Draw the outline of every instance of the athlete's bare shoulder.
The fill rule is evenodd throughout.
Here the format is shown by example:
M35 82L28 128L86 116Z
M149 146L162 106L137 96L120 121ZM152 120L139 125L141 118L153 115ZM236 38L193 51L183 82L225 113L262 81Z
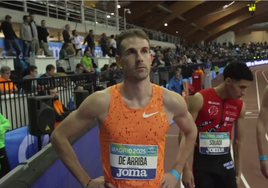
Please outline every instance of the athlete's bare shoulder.
M203 97L201 93L198 92L193 95L189 96L186 100L187 105L189 109L189 111L193 109L198 110L200 110L203 106Z
M187 107L184 98L179 94L173 91L171 91L167 89L163 88L163 99L164 107L167 111L175 113L181 110L187 110Z
M183 97L179 94L173 91L169 90L165 88L163 88L163 100L164 104L170 105L169 104L171 103L172 105L172 102L183 100Z

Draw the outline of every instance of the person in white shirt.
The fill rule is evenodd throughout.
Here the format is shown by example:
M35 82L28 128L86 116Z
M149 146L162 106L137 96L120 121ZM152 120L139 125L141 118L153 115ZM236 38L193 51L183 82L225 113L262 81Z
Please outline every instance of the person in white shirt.
M82 44L81 43L82 37L78 35L76 30L73 30L72 33L73 37L72 42L75 46L76 55L78 55L79 50L81 53L82 48Z
M116 53L117 49L116 44L117 46L116 41L114 38L114 35L111 35L110 38L110 47L112 50L113 57L115 57L117 53L117 51Z

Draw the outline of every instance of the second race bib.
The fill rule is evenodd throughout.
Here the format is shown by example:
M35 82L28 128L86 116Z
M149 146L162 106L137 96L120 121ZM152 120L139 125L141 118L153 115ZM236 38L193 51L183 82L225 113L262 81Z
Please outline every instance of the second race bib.
M150 180L156 177L157 164L158 152L158 145L130 145L126 144L110 143L110 159L111 171L113 178L118 179L123 179Z
M230 142L230 138L229 133L223 132L200 132L199 135L199 151L201 154L212 155L219 155L228 154L229 152Z

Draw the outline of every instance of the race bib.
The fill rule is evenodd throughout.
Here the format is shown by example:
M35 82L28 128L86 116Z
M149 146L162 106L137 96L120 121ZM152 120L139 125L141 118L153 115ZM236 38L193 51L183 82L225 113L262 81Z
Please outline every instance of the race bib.
M199 151L201 154L212 155L219 155L228 154L229 152L230 142L230 138L229 133L223 132L218 133L214 132L200 132L199 135Z
M110 161L111 171L113 178L118 179L123 179L146 180L150 180L156 177L157 164L158 150L158 145L131 145L125 144L111 143L110 148Z

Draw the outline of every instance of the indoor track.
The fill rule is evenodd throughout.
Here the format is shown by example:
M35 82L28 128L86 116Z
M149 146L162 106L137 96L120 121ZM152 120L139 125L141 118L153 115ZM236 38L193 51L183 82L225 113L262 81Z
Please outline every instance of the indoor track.
M246 118L244 122L245 130L244 147L243 145L242 172L241 182L239 188L268 188L268 180L263 177L260 171L256 141L256 125L258 114L259 109L262 101L262 96L265 88L268 83L268 65L263 65L261 66L256 66L251 68L254 75L254 81L251 85L247 92L247 95L242 98L245 103L247 107ZM165 168L166 172L170 170L175 161L178 149L178 134L179 130L176 124L172 124L166 136L166 145L165 164ZM211 82L214 87L221 83L221 80L215 80ZM183 188L181 182L176 188ZM266 138L268 142L267 133ZM268 129L266 132L268 133Z

